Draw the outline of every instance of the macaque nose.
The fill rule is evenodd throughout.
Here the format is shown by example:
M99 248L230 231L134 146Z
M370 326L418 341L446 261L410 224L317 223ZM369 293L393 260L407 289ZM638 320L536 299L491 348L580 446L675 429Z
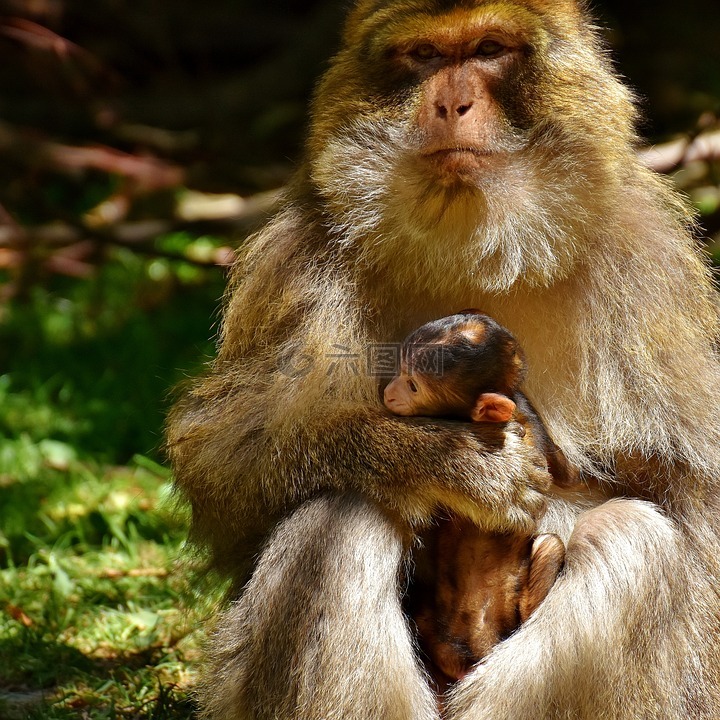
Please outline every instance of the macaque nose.
M428 98L434 107L435 117L452 122L457 120L471 113L478 93L477 81L472 78L462 69L449 68L444 72L435 77L429 89L430 93Z
M484 90L479 79L461 68L446 67L429 80L419 109L418 120L419 127L426 135L429 147L472 146L477 140L478 128L482 127L483 118L488 117L489 103L489 96Z
M462 117L469 112L473 105L472 101L463 102L461 101L456 101L449 104L447 102L435 101L437 117L444 119L448 119L449 116L454 118L456 116Z

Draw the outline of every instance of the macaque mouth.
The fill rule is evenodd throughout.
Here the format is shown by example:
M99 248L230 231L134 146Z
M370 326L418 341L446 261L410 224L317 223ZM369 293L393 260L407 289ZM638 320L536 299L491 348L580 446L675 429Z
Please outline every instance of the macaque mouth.
M490 150L473 147L453 147L449 148L435 149L429 152L423 153L424 157L443 159L447 157L464 156L486 157L494 154Z
M496 154L489 150L475 147L455 147L433 150L430 152L423 153L423 157L434 165L439 169L446 172L453 173L477 170L489 161Z

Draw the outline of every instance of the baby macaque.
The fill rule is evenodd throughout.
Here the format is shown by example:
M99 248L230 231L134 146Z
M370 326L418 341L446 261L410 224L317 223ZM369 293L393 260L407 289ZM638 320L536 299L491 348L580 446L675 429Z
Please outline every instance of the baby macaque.
M564 562L565 547L557 535L529 536L485 533L467 521L452 518L440 521L430 552L432 586L420 593L420 599L412 610L422 645L431 662L431 669L440 687L460 679L500 641L508 636L536 610L551 588ZM425 324L407 337L402 347L400 372L384 390L385 406L396 415L449 417L480 422L505 423L513 419L525 430L523 441L534 445L547 460L549 471L557 484L568 488L578 483L578 474L551 439L537 413L519 388L527 371L523 351L512 333L490 318L472 309Z
M385 388L384 401L387 408L396 415L446 417L482 422L504 423L515 419L525 430L525 441L535 446L547 460L549 472L558 486L573 487L578 483L578 474L549 436L539 416L520 389L527 370L524 354L518 342L510 332L491 318L475 310L466 310L457 314L427 323L409 335L402 345L400 373Z

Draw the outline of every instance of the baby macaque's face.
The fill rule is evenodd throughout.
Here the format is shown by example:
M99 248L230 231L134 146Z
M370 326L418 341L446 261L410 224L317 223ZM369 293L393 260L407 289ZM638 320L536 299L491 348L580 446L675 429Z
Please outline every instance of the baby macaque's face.
M438 399L431 390L425 377L418 373L409 374L407 368L403 368L400 373L387 386L384 391L384 404L393 414L403 416L412 416L430 414L434 414L437 410L439 404Z
M384 392L384 404L391 413L401 416L422 416L435 417L447 415L477 422L504 423L511 419L516 408L515 404L508 396L497 393L483 393L476 397L471 396L461 388L453 388L453 383L458 384L458 379L429 377L421 373L410 373L404 366L400 373L389 383Z

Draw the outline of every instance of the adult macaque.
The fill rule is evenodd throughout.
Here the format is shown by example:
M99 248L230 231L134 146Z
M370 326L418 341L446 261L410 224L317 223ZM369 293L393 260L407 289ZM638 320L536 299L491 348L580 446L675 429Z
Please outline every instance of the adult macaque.
M508 636L532 614L549 592L564 561L565 548L560 538L550 533L533 538L529 533L503 534L482 532L469 521L451 519L438 522L431 536L430 573L427 579L418 578L409 597L410 612L419 630L420 642L429 659L438 690L461 678L501 640ZM509 331L478 311L465 311L427 323L410 334L402 343L399 372L384 389L384 403L391 412L403 416L445 416L480 422L506 423L514 417L524 429L524 441L539 449L547 459L553 478L566 487L577 481L559 448L551 441L541 420L519 388L527 372L523 350Z
M210 371L177 406L169 421L168 444L179 487L192 504L194 537L211 548L216 564L243 582L264 538L254 571L238 602L221 618L203 702L211 718L285 720L426 720L438 717L437 704L416 657L399 598L406 545L439 505L491 532L533 530L549 479L532 448L502 426L389 416L381 403L376 380L351 361L330 362L340 346L359 358L375 343L397 343L414 327L463 307L480 307L512 331L525 350L530 370L523 387L571 463L615 494L637 499L610 501L580 516L574 501L552 501L538 528L568 538L565 570L537 612L452 689L444 712L451 720L710 718L720 717L720 545L717 534L720 463L718 316L709 274L688 232L689 213L663 182L640 165L635 156L634 111L583 10L572 0L361 0L350 15L341 49L316 92L305 162L279 213L246 246L230 287L218 357Z

